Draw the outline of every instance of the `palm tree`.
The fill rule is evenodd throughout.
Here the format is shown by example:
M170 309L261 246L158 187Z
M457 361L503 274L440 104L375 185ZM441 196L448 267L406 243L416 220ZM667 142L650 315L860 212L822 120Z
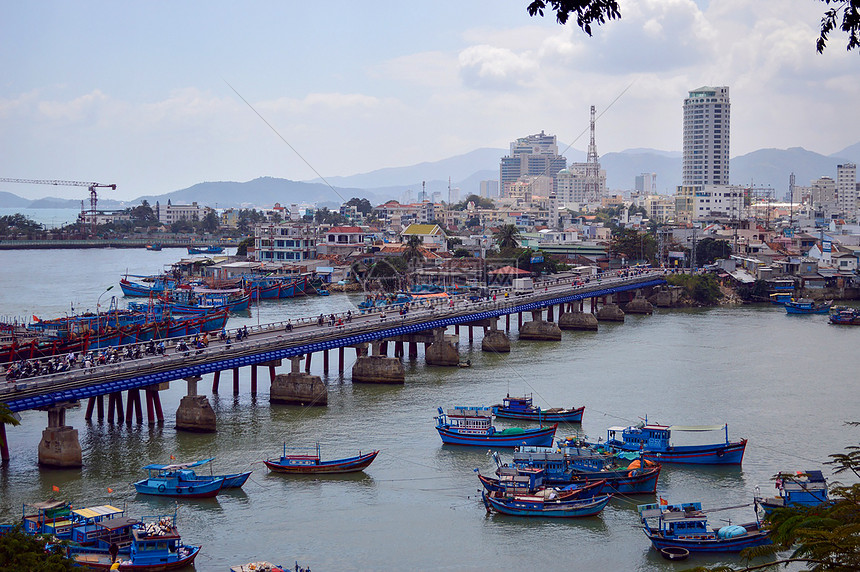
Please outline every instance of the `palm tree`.
M496 240L501 250L517 248L519 245L520 233L515 224L507 224L502 226L496 236Z
M413 269L420 262L424 260L424 255L421 250L423 241L418 235L411 235L405 243L405 248L402 254L403 259L406 261L408 266Z

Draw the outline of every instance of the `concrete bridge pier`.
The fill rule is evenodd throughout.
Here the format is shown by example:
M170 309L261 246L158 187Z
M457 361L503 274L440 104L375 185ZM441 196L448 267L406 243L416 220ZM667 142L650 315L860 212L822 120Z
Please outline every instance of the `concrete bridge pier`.
M625 314L617 304L613 303L611 295L604 298L604 306L597 311L596 316L598 321L602 321L623 322Z
M598 320L594 314L584 312L580 309L579 311L566 312L559 317L558 323L558 327L563 330L598 331Z
M482 341L482 351L498 353L509 353L511 349L510 341L507 335L502 331L497 328L497 319L491 317L489 327L485 329Z
M426 346L425 353L425 360L427 365L440 366L454 366L458 365L460 360L458 350L445 336L446 328L437 328L433 330L433 341L430 345Z
M291 370L289 374L277 374L271 384L270 397L270 403L291 404L317 406L327 406L327 389L320 376L311 375L301 371L301 364L302 356L295 356L291 358Z
M345 348L342 346L338 348L339 360L339 367L338 372L342 375L345 370Z
M641 290L636 290L635 295L625 306L624 309L625 313L634 314L642 314L649 315L653 314L653 304L643 295Z
M169 387L169 382L166 383L148 387L145 390L147 405L147 420L150 425L156 422L160 424L164 422L164 417L160 399L159 391Z
M519 333L519 338L523 340L552 341L561 341L561 331L558 325L553 322L542 320L542 310L536 310L532 312L532 321L524 323L520 328Z
M400 359L387 357L382 354L380 341L371 342L372 350L372 355L361 355L357 358L352 370L352 383L367 383L400 384L405 383L405 370Z
M137 424L142 424L143 420L142 409L142 404L139 389L136 388L127 390L127 403L126 408L127 412L126 421L127 425L132 425L132 417L135 416Z
M408 357L411 359L417 359L418 355L418 342L412 341L409 342Z
M77 430L65 424L65 410L71 403L61 403L42 409L48 412L48 427L44 430L38 448L38 460L39 464L46 467L63 468L77 468L82 466L82 450L79 442Z
M88 423L92 421L92 416L94 409L97 409L97 419L100 423L104 421L104 399L102 394L97 396L91 397L88 400L87 411L86 409L85 419Z
M176 429L191 432L216 432L216 416L206 396L197 394L197 383L202 379L201 375L185 378L187 385L187 395L182 398L176 413Z
M122 400L122 392L114 392L109 394L108 403L107 423L114 423L114 414L116 411L117 422L121 424L124 420L124 410Z
M5 427L5 423L0 423L0 464L7 464L10 460L9 450Z
M239 395L239 368L235 366L232 370L233 392L233 396Z
M213 376L212 391L213 395L218 393L220 378L221 371L219 371L221 370L215 371Z
M251 366L251 395L256 397L257 393L258 370L257 372L258 366L256 364Z

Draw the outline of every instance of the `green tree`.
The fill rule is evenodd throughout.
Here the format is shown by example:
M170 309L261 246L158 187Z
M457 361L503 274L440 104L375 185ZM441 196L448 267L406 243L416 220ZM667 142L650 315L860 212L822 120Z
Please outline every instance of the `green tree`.
M220 226L220 221L218 216L213 210L209 210L200 222L200 225L204 232L212 233L217 231Z
M421 250L423 242L421 238L416 235L411 235L405 243L405 248L401 256L409 268L414 270L415 267L424 259L424 255Z
M510 250L518 247L520 238L520 233L518 228L513 224L504 224L499 230L495 238L496 242L499 246L500 250Z
M450 251L455 251L456 247L463 244L462 238L457 237L448 237L447 240L447 249Z
M468 249L462 248L458 248L453 251L453 258L470 258L472 257L471 253Z
M694 301L701 304L708 305L714 304L722 297L722 293L714 275L710 274L695 275L683 274L674 274L667 277L667 284L683 287L687 296Z
M471 194L459 203L453 204L451 209L461 211L466 209L469 202L473 202L476 208L492 209L496 206L493 201L487 198L480 197L479 195Z
M157 225L159 221L147 200L143 200L141 205L128 209L129 214L131 215L132 223L137 226L144 226Z
M625 258L627 261L638 260L643 260L653 264L656 257L657 246L656 241L652 235L632 229L620 228L615 228L610 239L609 251L612 255Z
M364 198L353 197L345 203L348 206L356 206L357 211L365 215L369 214L372 211L373 207L368 199Z
M712 264L718 259L728 259L732 252L731 246L727 240L719 240L708 237L698 241L696 245L696 261L698 265Z
M0 572L61 572L76 569L72 560L64 556L64 548L56 543L46 550L46 537L32 535L25 533L21 530L20 525L16 525L12 530L0 536Z
M10 235L22 233L31 233L43 229L41 225L23 214L15 213L16 214L0 216L0 234L5 235Z
M555 12L557 21L561 24L565 24L571 15L575 15L577 24L587 35L592 36L591 24L601 25L610 20L621 18L620 6L617 0L532 0L527 7L529 15L533 16L537 15L544 16L544 11L548 6L550 12ZM820 34L816 44L817 52L823 53L830 33L837 28L848 36L847 51L860 47L860 0L817 0L828 6L820 22Z
M254 246L255 241L255 237L249 237L242 240L238 245L236 255L239 256L246 256L248 248Z

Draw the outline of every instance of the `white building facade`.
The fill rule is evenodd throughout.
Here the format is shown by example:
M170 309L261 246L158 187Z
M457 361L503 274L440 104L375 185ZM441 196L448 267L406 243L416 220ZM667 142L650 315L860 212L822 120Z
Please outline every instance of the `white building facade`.
M682 186L729 185L730 113L729 86L713 87L704 86L689 92L689 97L684 100L683 119L683 163Z

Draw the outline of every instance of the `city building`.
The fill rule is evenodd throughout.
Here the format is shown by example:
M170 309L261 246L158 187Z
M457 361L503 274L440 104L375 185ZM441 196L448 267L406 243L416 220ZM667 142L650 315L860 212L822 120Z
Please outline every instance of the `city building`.
M739 186L705 185L696 188L693 200L693 222L721 220L725 221L739 221L744 207L745 189Z
M310 224L299 224L289 222L276 224L270 223L256 225L254 229L255 245L254 258L260 262L273 262L296 263L316 259L318 234L316 225Z
M556 135L546 135L542 130L541 133L520 138L510 144L510 150L509 155L502 157L500 163L500 171L499 188L502 196L508 196L509 188L524 175L544 175L554 179L556 174L568 164L565 157L558 154Z
M348 255L357 250L363 250L365 243L365 233L360 227L354 226L335 226L321 233L321 238L317 244L317 251L319 255Z
M837 211L842 218L848 220L857 220L858 196L856 174L856 164L852 163L837 165L837 175L835 183L836 187Z
M443 250L447 250L447 238L442 228L435 224L412 224L401 233L401 240L405 244L411 236L417 236L421 239L423 247L431 251Z
M480 186L479 195L483 198L487 198L491 199L499 196L499 181L491 180L480 181Z
M713 87L704 86L689 92L689 96L684 100L683 115L683 163L682 186L729 185L730 115L729 86Z
M180 220L195 221L200 220L205 216L204 207L199 206L197 202L194 202L190 205L172 205L169 198L167 204L163 207L156 201L155 210L155 214L161 224L169 225Z
M657 177L656 173L643 173L635 177L635 189L638 193L648 195L653 195L657 194L657 183L656 181Z
M373 208L372 213L375 217L390 227L397 226L401 228L405 228L411 224L421 224L431 222L435 217L435 208L433 203L429 202L402 204L394 200L392 200Z

